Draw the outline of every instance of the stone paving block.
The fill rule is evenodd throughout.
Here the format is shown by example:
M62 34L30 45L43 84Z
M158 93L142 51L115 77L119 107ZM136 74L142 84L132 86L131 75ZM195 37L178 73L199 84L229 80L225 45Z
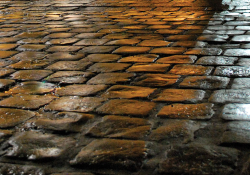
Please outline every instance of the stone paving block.
M46 38L70 38L74 36L76 34L74 33L52 33L54 34L50 34L45 37Z
M26 165L21 165L6 163L1 163L0 166L0 173L3 174L26 174L41 175L45 175L45 173L44 169L34 166Z
M14 56L12 55L19 53L16 51L0 51L0 59L7 58L11 56Z
M220 66L215 69L214 75L220 76L233 77L248 77L250 74L250 68L247 66Z
M15 95L15 96L7 98L1 101L0 102L0 106L7 107L17 108L28 109L37 109L49 103L56 98L55 96L51 96L47 95L48 96L34 95Z
M221 138L221 143L224 144L249 144L250 142L249 127L250 129L250 122L246 121L232 121L227 124L227 127L223 134Z
M32 120L32 119L28 121L25 123L26 127L29 126L36 127L40 129L48 130L52 131L69 133L70 132L80 132L85 123L94 118L94 115L90 114L79 113L73 112L61 112L57 114L56 114L54 118L49 118L43 117L36 119Z
M117 168L121 169L134 170L138 168L141 164L144 157L145 158L146 157L146 153L145 142L143 141L120 140L110 139L101 139L99 140L95 140L82 149L74 159L70 161L71 166L72 165L90 165L94 167L99 167L106 166L111 167L117 169Z
M108 116L104 116L102 121L99 123L93 126L87 133L88 136L98 137L115 138L130 139L134 139L138 140L146 136L149 132L151 128L151 126L147 119L133 118L120 116L110 115Z
M198 48L202 48L208 45L208 43L200 41L176 41L178 42L174 42L171 46L178 47L184 47L191 48L195 47Z
M43 44L47 42L48 40L49 39L41 38L29 38L27 39L23 39L18 41L17 43L20 44Z
M17 41L21 39L10 37L4 37L3 39L2 37L0 43L20 43Z
M171 42L160 40L144 40L138 44L137 45L137 46L141 46L144 47L142 46L155 47L160 47L167 46L171 44Z
M157 86L161 87L168 86L172 85L176 83L180 77L179 75L160 74L159 74L144 74L136 79L136 81L132 84L140 86L159 87Z
M250 117L249 110L248 110L250 106L249 104L237 104L233 103L235 104L228 104L224 105L224 106L221 113L221 118L223 118L225 120L234 120L249 121L250 119Z
M15 81L14 80L6 79L0 79L0 89L3 89L10 86L15 84Z
M41 38L50 33L46 32L23 32L23 33L16 35L13 37L22 38Z
M8 31L4 32L0 32L0 36L3 37L9 37L15 35L19 33L18 31Z
M131 86L119 85L115 85L110 88L104 93L101 96L101 97L106 98L146 98L156 90L155 88L140 87L136 86Z
M53 46L48 49L46 50L49 52L59 52L63 50L65 52L75 52L83 48L79 46Z
M166 40L171 41L182 41L195 40L196 38L196 36L194 35L175 35L171 36L168 36L166 39Z
M138 54L140 55L135 55L121 58L118 62L134 62L141 63L145 63L149 62L149 63L153 62L157 59L158 55L152 54Z
M250 35L235 35L237 36L232 36L234 37L230 40L233 42L238 42L242 43L245 42L249 42L250 40Z
M93 76L93 73L88 72L76 71L57 71L57 72L51 75L46 78L45 77L45 81L54 82L64 83L68 84L75 83L82 83L86 82L89 78Z
M94 95L101 91L105 90L108 87L105 85L88 85L83 84L79 85L70 85L63 87L57 88L55 92L55 95L62 96L85 96Z
M210 56L217 55L221 55L222 53L222 49L218 48L192 48L194 49L190 49L183 54L192 55L206 55ZM235 56L236 55L232 55L230 56ZM229 56L231 55L227 55Z
M43 94L53 92L56 87L56 85L51 83L40 82L36 81L28 81L26 82L22 82L22 83L15 86L5 93L10 94Z
M160 29L156 31L157 33L162 34L175 35L183 33L183 30L171 29Z
M35 116L36 114L35 112L24 110L19 109L5 108L0 108L0 112L1 116L0 121L0 128L7 128L14 127L19 124Z
M162 73L166 72L171 65L169 64L162 64L152 63L148 64L144 63L137 63L135 64L129 68L128 67L127 72L145 72L145 73L149 72Z
M21 133L17 134L11 138L8 142L10 146L9 150L6 152L5 156L13 157L17 157L29 160L34 160L53 159L58 158L63 156L63 155L67 150L68 148L72 147L75 143L74 139L68 137L64 137L51 134L46 134L41 132L31 131ZM30 144L31 140L33 144Z
M129 67L132 64L120 63L95 63L95 64L89 67L88 70L88 71L98 73L113 72L122 71Z
M166 157L164 161L160 163L159 168L159 173L164 174L179 174L183 173L188 174L219 174L230 175L234 171L232 167L235 167L238 160L239 152L237 149L232 148L222 147L211 145L205 145L194 143L195 144L176 146L166 152Z
M20 61L18 60L22 61L27 60L25 61L38 60L42 59L46 56L46 52L39 52L29 51L25 51L20 53L19 53L9 59L15 61ZM1 54L1 50L0 52Z
M150 51L150 53L157 54L165 54L169 55L174 54L181 54L185 52L186 50L186 48L178 47L165 47L163 48L156 48Z
M121 54L140 54L147 53L150 49L150 47L137 47L127 46L123 46L119 48L112 53Z
M217 56L204 56L197 60L196 64L205 65L233 65L238 59L237 57L233 57Z
M109 41L109 39L85 39L81 40L73 45L81 46L85 46L98 45L103 45Z
M153 109L155 107L155 103L151 102L140 101L136 100L124 99L113 99L115 100L110 100L97 109L96 111L103 114L111 114L126 115L145 116L149 114Z
M69 52L57 52L50 54L46 55L47 58L51 61L71 61L78 60L85 57L86 56L82 53L77 53L73 54Z
M120 39L118 40L114 40L107 43L104 45L124 45L122 46L127 45L134 45L140 42L140 40L136 39Z
M224 53L225 56L250 56L250 49L227 49Z
M45 68L45 69L52 70L62 70L71 71L69 70L74 71L78 71L82 70L81 71L85 70L88 66L92 64L91 62L74 61L59 61L55 63Z
M249 66L250 64L250 59L246 58L242 58L240 59L239 59L237 64L235 65L244 66Z
M167 73L178 75L210 75L211 71L212 73L213 67L208 66L204 67L206 66L195 65L183 64L178 64L180 65L176 65Z
M102 38L113 39L119 40L122 39L127 39L131 37L132 36L134 35L129 33L122 34L124 33L113 33L106 35Z
M202 41L209 41L212 42L210 41L215 42L226 42L229 37L228 35L202 35L198 37L197 40Z
M220 90L214 91L212 95L210 96L209 100L210 102L219 103L248 103L250 100L249 95L250 97L250 90L248 89L243 89L245 90L239 89L226 89L224 90Z
M17 44L0 44L0 50L3 51L12 50L18 46Z
M157 115L159 117L163 118L182 119L188 119L205 120L209 119L213 116L214 112L212 108L213 106L213 104L209 103L203 103L199 104L174 104L166 106L165 106L161 109Z
M121 57L120 55L112 54L91 54L89 55L83 59L82 60L82 61L97 62L115 62Z
M172 56L164 57L157 59L157 61L155 62L160 63L168 63L173 64L171 63L178 64L193 63L194 63L194 62L197 58L197 56L191 55L174 55Z
M73 96L69 96L67 97L61 97L58 99L54 101L53 101L48 105L44 107L45 110L50 111L61 111L78 112L91 112L97 107L101 105L105 100L101 98L93 97L83 97Z
M105 35L104 33L80 33L80 34L73 36L76 38L81 38L88 39L97 38L101 37Z
M200 128L200 124L194 121L190 120L169 120L162 126L161 126L154 130L152 132L149 136L149 140L156 141L166 141L171 143L172 140L170 139L179 139L183 140L183 143L186 143L194 140L194 132L198 130Z
M21 51L40 51L44 50L47 46L46 45L36 44L26 44L22 45L16 48L16 50Z
M6 68L0 68L0 77L2 77L10 74L16 71L14 69Z
M11 75L12 79L21 80L27 81L28 80L40 80L44 78L53 73L52 71L46 70L21 70L16 72L12 74Z
M233 83L231 87L231 89L249 89L250 87L250 78L235 78L233 81Z
M160 39L158 40L163 39L163 36L160 34L138 34L132 38L137 39L143 40L152 39L158 39L156 40Z
M156 98L153 99L153 101L158 101L171 102L175 102L192 103L197 103L201 101L202 101L205 96L205 91L200 90L184 89L166 89L164 90L158 94L157 94Z
M63 39L53 39L46 42L45 44L50 45L63 45L77 43L75 42L79 41L79 39L73 38L65 38Z
M95 54L102 53L110 53L118 47L115 46L89 46L85 47L79 52L84 53L91 53Z
M38 69L43 67L51 63L49 62L51 61L45 60L23 60L25 61L20 61L16 63L12 64L8 66L9 68L18 69Z
M230 79L226 77L212 76L188 76L180 83L179 87L184 88L189 88L206 89L225 89L227 86L230 80Z
M101 73L103 74L98 74L98 75L90 79L87 83L88 84L112 84L128 82L130 81L130 77L131 78L135 75L132 73Z

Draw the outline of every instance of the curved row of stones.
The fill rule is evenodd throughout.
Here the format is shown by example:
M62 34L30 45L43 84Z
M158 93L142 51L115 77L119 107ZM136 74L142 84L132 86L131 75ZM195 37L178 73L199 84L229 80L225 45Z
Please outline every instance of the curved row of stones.
M133 1L89 1L57 1L53 2L43 1L0 1L1 18L0 23L0 77L1 98L0 105L0 142L0 170L1 174L99 175L124 174L152 175L157 174L248 174L250 167L249 150L246 145L250 143L249 126L249 78L249 35L249 10L237 9L233 12L216 13L207 7L206 1Z

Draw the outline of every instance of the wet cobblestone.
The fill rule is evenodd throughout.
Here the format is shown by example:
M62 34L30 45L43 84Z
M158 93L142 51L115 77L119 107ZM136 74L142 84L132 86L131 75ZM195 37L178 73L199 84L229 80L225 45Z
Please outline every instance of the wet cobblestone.
M249 145L250 141L249 129L250 73L249 64L250 49L249 1L225 0L151 0L78 0L48 1L44 0L30 1L0 1L0 148L0 174L7 175L21 174L40 175L171 175L191 174L196 175L246 175L250 173Z

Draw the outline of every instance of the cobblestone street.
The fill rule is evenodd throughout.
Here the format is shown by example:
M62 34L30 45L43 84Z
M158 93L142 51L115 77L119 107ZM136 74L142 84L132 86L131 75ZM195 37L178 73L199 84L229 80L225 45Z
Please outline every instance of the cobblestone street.
M250 1L225 0L221 1L211 0L68 0L6 1L0 0L0 164L0 175L250 175Z

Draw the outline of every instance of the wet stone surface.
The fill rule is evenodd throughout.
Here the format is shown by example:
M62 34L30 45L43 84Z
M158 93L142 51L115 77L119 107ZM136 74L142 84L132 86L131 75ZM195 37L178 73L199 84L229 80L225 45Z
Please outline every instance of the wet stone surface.
M221 138L221 143L224 144L228 144L232 143L237 144L248 144L250 143L250 139L249 130L250 123L246 121L233 121L228 123L226 129Z
M168 89L164 90L159 94L157 96L153 101L157 101L174 102L193 103L196 103L202 100L205 96L205 91L199 90L180 89L179 89Z
M202 103L200 104L176 104L164 106L159 112L157 115L159 117L163 118L182 119L197 119L204 120L209 119L213 116L214 112L212 108L213 106L213 104L207 103Z
M166 152L167 156L166 160L161 163L159 170L161 173L170 174L178 174L182 173L193 174L223 174L228 175L232 173L234 169L232 168L236 166L235 162L237 162L239 153L236 149L223 147L213 146L207 146L195 144L189 145L177 146L172 149Z
M110 166L113 168L123 168L131 170L139 168L141 164L143 158L146 157L146 153L145 142L143 141L120 140L106 139L99 139L101 140L96 140L92 142L81 150L76 157L72 160L70 161L71 165L87 165L97 167Z
M245 90L229 89L227 90L220 90L214 91L214 93L210 96L209 100L210 102L219 103L249 103L250 97L249 99L250 94L250 90L249 89Z
M230 79L226 77L212 76L188 76L181 82L179 86L182 88L189 88L206 89L222 89L226 88L230 80Z
M149 132L151 128L150 124L147 120L138 118L133 118L118 116L114 116L110 115L108 116L104 116L102 122L99 123L92 127L87 133L87 135L94 137L101 137L114 138L135 139L137 140L142 138L146 136Z
M34 112L18 109L4 108L0 108L0 112L1 116L0 120L1 120L0 128L6 128L13 127L35 116L37 114Z

